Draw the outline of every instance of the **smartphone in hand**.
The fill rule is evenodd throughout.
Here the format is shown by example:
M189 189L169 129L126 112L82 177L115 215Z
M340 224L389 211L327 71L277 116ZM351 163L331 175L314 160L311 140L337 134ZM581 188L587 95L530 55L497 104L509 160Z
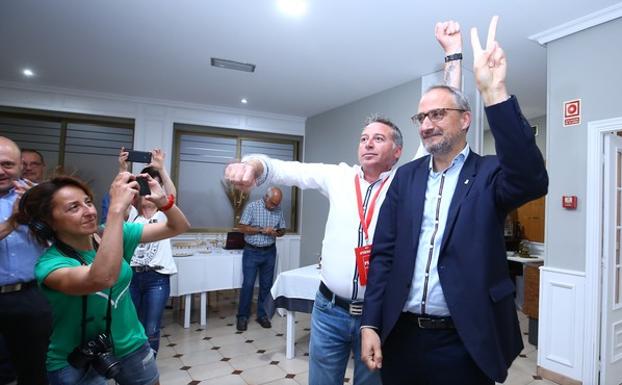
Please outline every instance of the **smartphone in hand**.
M146 163L151 163L152 159L152 154L151 152L141 151L127 150L128 154L127 161L131 162Z
M151 193L149 185L148 180L146 177L140 176L136 176L136 181L138 182L139 186L139 195L142 196L148 195Z

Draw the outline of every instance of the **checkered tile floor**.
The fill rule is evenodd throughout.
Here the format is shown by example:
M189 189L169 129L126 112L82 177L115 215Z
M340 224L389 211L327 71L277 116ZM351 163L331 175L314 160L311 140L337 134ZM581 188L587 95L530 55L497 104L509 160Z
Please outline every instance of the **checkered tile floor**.
M259 384L274 385L295 385L308 383L308 351L310 314L297 313L296 336L296 357L290 361L285 358L285 319L275 316L272 320L272 329L264 329L253 320L249 320L248 331L238 332L235 327L237 304L237 291L223 291L215 293L210 293L207 326L200 326L195 319L188 330L181 326L183 313L167 309L165 314L161 345L157 360L160 372L162 385L234 385ZM527 342L527 318L519 312L526 347L510 369L509 377L504 384L519 385L554 384L551 382L538 378L536 374L536 348ZM352 384L352 363L350 362L346 374L345 384ZM199 312L193 310L193 315Z

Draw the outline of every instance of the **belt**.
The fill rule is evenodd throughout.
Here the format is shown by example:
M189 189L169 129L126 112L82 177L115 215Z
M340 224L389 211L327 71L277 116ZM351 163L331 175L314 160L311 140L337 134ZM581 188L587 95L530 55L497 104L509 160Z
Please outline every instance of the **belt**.
M451 317L442 317L426 315L421 315L408 312L403 312L402 315L408 321L415 324L418 328L423 329L455 329L455 326Z
M153 271L157 271L162 269L165 267L158 265L153 266L145 265L141 265L137 266L132 266L132 270L136 273L148 272Z
M349 314L354 316L358 316L362 315L363 307L363 301L354 301L345 299L340 297L336 295L321 281L319 289L320 293L328 300L332 302L337 306L349 312Z
M274 247L275 245L274 243L268 246L255 246L248 243L247 242L245 246L251 249L260 250L266 250Z
M37 284L35 280L31 280L33 281L26 282L22 282L11 284L4 285L0 286L0 294L15 292L27 289L33 287L35 287Z

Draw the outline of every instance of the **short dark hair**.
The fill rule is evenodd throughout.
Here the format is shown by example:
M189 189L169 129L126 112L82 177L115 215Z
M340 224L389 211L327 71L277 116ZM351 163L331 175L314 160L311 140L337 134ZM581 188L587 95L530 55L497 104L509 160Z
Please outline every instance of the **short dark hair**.
M148 167L143 168L140 173L142 174L145 173L149 175L154 179L156 179L156 177L159 181L163 181L162 180L161 176L158 170L151 166L146 166Z
M393 140L397 147L403 147L403 136L398 126L385 116L378 114L373 114L366 118L365 122L365 126L374 123L380 123L392 128Z
M33 153L39 156L40 160L43 164L45 164L45 160L43 155L42 154L42 153L37 150L30 148L24 148L26 149L21 149L22 156L25 153L30 152L28 153Z
M47 236L43 232L33 231L31 224L35 222L43 223L51 229L53 204L53 199L56 192L65 187L70 186L76 187L84 191L93 200L93 192L85 183L77 178L69 176L56 176L50 180L39 184L28 190L22 197L19 205L19 209L12 219L15 223L29 225L31 234L40 245L44 246L48 246L49 242L54 241L53 232Z

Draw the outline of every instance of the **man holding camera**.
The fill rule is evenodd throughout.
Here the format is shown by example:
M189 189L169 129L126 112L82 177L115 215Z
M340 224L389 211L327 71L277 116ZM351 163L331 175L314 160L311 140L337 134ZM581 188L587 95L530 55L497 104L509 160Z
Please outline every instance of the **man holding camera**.
M257 321L263 328L272 328L263 305L272 285L276 258L276 238L285 235L285 223L280 205L282 198L282 191L276 187L269 187L263 198L250 203L245 208L240 221L239 230L245 234L245 240L246 244L243 253L243 282L240 295L236 326L238 331L246 331L247 327L254 285L257 274L259 273L259 293L258 298Z

